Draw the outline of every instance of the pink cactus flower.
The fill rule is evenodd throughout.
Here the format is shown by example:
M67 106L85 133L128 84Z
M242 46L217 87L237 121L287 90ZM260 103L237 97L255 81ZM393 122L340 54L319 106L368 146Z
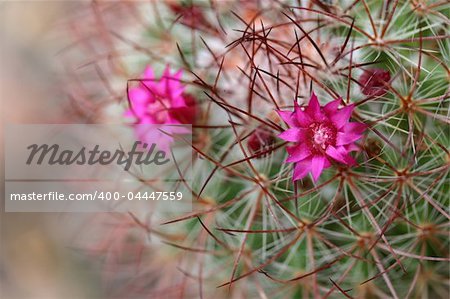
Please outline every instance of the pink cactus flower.
M168 135L189 133L186 128L178 125L191 124L194 122L196 111L195 99L191 96L184 93L186 87L181 83L182 69L173 74L170 73L169 65L165 69L163 75L159 80L155 78L153 70L149 65L145 70L137 87L130 88L128 92L130 107L125 113L126 116L135 118L135 133L140 141L148 143L157 143L161 150L167 151L174 139Z
M359 83L361 87L361 90L364 95L373 96L381 96L387 93L388 89L386 85L390 81L391 77L389 71L382 69L375 68L373 69L365 70L363 74L360 76Z
M296 143L295 145L287 148L289 156L286 162L291 162L295 163L293 178L294 181L302 179L311 171L313 179L316 182L324 169L330 167L333 161L342 163L348 165L352 165L356 164L355 160L348 154L359 149L354 142L361 138L363 133L366 129L366 125L358 122L349 122L350 117L355 105L349 105L338 110L341 100L339 99L331 102L321 107L315 94L313 93L307 107L303 108L295 104L294 111L278 111L279 115L290 127L278 136L283 140Z

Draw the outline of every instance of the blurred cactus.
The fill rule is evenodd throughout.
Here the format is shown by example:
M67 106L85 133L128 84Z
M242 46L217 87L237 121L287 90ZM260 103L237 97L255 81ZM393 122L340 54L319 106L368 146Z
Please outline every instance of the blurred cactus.
M139 261L142 276L135 277L139 288L132 284L116 296L131 297L146 293L162 298L170 292L174 297L297 298L449 298L449 179L450 155L449 80L450 42L448 33L450 5L445 1L380 1L376 0L344 1L269 1L202 1L134 3L92 3L92 16L102 27L101 38L95 41L88 34L80 40L101 44L104 52L83 65L97 73L107 92L101 102L101 121L119 115L129 108L126 99L126 81L138 78L145 65L151 65L160 76L167 63L175 70L184 69L182 82L199 107L193 129L194 175L189 185L194 197L194 212L174 219L166 219L164 214L153 211L142 211L142 215L126 215L142 234L152 236L151 245L144 241L146 247L174 248L172 254L174 285L158 278L145 282L145 267L155 268L155 257ZM308 176L294 183L292 179L292 164L285 164L287 142L275 137L288 128L275 112L308 105L313 90L323 106L341 97L343 105L354 105L352 119L369 126L363 138L357 141L356 165L332 164L315 183ZM94 108L98 100L85 95L72 97L75 103L82 101ZM119 25L102 21L118 9L122 17ZM81 115L93 114L93 108L88 108ZM77 28L81 21L74 21L71 28Z

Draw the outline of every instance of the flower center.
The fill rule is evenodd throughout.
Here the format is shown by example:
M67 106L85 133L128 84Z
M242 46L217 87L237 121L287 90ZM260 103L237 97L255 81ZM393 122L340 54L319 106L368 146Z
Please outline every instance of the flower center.
M334 144L336 139L336 130L331 124L321 123L314 123L310 125L310 127L313 145L316 148L326 149L330 144Z

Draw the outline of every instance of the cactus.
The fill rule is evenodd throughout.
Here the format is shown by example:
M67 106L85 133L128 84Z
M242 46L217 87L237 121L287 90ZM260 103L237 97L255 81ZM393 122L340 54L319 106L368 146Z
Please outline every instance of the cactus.
M369 0L353 1L202 1L134 3L115 4L115 10L126 15L117 27L102 21L112 12L96 2L92 5L95 24L100 24L101 39L94 41L107 52L104 57L89 57L96 62L97 75L119 83L102 91L73 98L73 102L86 101L90 107L97 107L99 94L103 93L98 120L111 119L124 121L122 113L130 108L124 83L138 78L148 64L161 76L167 64L174 71L185 70L181 81L198 113L193 124L193 176L188 185L193 195L194 212L170 219L162 213L143 211L141 215L123 215L130 234L142 243L142 250L152 251L152 257L139 259L140 275L128 274L126 290L114 296L134 296L212 298L439 298L449 298L449 242L448 238L450 145L449 119L450 42L448 33L450 5L445 1L410 0L390 1ZM336 157L323 171L313 171L314 181L306 174L293 178L294 165L286 162L292 139L278 135L292 127L277 111L303 111L314 92L322 107L332 102L353 108L348 117L367 126L360 139L353 140L355 152L343 159L338 152L330 155ZM154 254L173 264L169 271L172 282L157 276ZM155 235L149 245L141 235ZM87 109L80 115L92 117L93 109Z

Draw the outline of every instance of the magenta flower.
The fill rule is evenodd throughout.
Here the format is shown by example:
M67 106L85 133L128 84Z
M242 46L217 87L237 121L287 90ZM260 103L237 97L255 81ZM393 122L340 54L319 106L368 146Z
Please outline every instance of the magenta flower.
M354 108L354 104L339 109L340 99L331 102L321 107L315 94L313 93L307 107L303 108L295 104L294 111L278 111L279 116L291 127L278 136L287 141L296 143L295 145L287 148L289 156L286 162L295 162L293 178L294 181L304 178L310 171L315 182L317 181L323 170L331 166L331 162L334 161L348 165L352 165L356 164L355 160L348 154L358 149L354 142L362 137L367 125L356 122L349 122L350 117Z
M185 87L180 80L182 75L182 69L173 74L170 73L169 65L165 69L163 75L159 80L155 78L152 67L148 66L145 70L137 87L130 88L128 92L130 107L124 115L135 118L135 131L137 136L140 141L150 143L157 142L159 146L162 150L167 151L170 144L174 139L161 131L162 130L170 135L188 133L185 128L175 125L191 124L195 121L196 109L195 101L191 96L184 93Z

